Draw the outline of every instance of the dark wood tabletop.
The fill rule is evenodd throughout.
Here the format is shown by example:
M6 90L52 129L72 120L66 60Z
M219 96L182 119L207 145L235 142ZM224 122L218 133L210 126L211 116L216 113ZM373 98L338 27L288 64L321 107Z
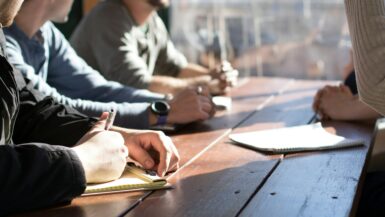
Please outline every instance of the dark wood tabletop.
M300 125L314 122L314 113L311 108L313 97L317 90L327 84L336 84L330 81L312 81L278 78L252 77L227 94L232 97L232 110L218 111L211 120L199 123L189 124L176 133L170 134L181 155L181 168L175 173L169 175L168 180L175 188L166 190L135 192L83 197L77 198L69 204L21 214L17 216L65 216L78 217L133 216L258 216L276 217L303 216L353 216L360 196L360 189L365 176L366 167L369 156L372 125L346 122L323 122L323 126L331 132L350 138L359 138L365 140L365 146L329 151L300 153L287 155L263 153L237 146L229 141L228 134L234 133Z

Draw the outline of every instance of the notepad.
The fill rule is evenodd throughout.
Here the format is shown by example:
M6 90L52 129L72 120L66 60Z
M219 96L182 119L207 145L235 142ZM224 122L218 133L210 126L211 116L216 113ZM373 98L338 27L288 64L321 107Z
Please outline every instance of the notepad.
M222 96L215 96L211 98L214 104L216 109L219 110L231 110L232 104L232 99L230 97Z
M160 189L171 188L171 185L167 183L166 179L160 177L156 175L156 172L143 169L139 167L132 163L128 163L122 175L119 179L109 182L97 184L93 184L87 185L85 192L82 196L110 193L123 192L131 191L148 190L153 190Z
M231 134L229 137L237 144L245 146L249 148L262 151L284 153L306 151L318 150L333 149L356 146L360 146L364 144L364 141L360 140L346 138L342 136L335 135L328 132L322 127L321 123L318 123L293 127L275 129L251 132L235 134Z

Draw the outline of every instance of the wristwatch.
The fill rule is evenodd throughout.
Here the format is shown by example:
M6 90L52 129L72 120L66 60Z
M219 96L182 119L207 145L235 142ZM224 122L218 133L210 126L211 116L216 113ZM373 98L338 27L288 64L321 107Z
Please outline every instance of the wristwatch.
M158 101L156 101L152 102L150 108L152 113L153 113L158 116L156 125L165 125L167 122L167 116L169 112L170 108L170 106L166 101L160 100Z

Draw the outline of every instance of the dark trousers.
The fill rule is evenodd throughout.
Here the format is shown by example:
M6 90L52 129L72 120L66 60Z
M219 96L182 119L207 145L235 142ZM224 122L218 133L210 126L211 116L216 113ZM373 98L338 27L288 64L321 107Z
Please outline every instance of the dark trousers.
M366 178L364 185L361 199L359 205L356 217L381 217L385 216L385 172L375 172L373 173L369 173Z

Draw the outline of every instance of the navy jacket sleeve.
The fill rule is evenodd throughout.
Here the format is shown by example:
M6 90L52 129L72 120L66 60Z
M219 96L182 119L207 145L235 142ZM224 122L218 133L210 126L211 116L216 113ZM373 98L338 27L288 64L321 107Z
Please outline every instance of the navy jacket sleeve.
M21 74L15 71L15 78L12 74L12 70L5 60L1 57L0 62L0 106L1 110L0 131L0 216L23 211L40 208L67 202L82 193L86 186L86 182L82 165L76 154L69 147L74 145L91 127L95 120L87 117L70 108L57 103L49 97L43 99L40 94L24 84ZM5 135L13 135L8 137Z

